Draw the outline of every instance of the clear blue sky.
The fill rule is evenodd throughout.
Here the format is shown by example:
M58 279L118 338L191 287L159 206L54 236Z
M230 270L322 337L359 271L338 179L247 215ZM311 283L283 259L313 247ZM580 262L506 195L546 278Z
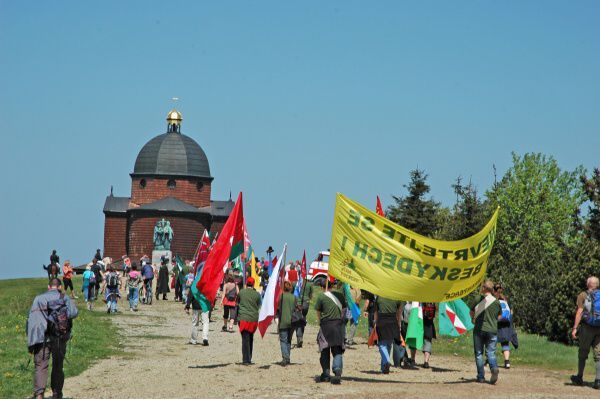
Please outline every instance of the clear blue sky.
M471 177L482 192L492 183L492 163L502 175L510 163L510 153L533 151L553 155L564 169L599 166L600 130L600 2L505 1L501 2L353 2L349 1L255 2L116 2L30 2L1 0L0 5L0 115L2 190L0 201L2 213L0 278L43 275L41 268L53 247L76 264L87 262L103 241L103 204L112 184L116 195L129 196L130 178L136 155L146 141L165 131L165 117L175 96L181 99L177 105L184 117L182 131L197 140L208 155L213 176L213 199L227 199L230 192L244 191L249 232L259 253L271 244L278 250L289 241L290 257L299 257L306 247L309 257L329 245L334 196L337 190L373 208L376 194L389 206L392 194L403 194L409 170L419 165L429 173L433 197L450 206L455 199L450 186L457 176Z

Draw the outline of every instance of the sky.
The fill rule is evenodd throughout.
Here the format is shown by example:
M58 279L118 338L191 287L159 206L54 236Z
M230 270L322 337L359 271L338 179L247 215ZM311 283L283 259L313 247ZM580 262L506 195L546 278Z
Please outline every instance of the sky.
M433 198L449 206L456 200L450 184L459 176L473 181L481 193L493 183L493 164L501 176L511 165L511 153L541 152L556 158L562 168L570 170L581 164L589 170L600 165L597 152L600 147L600 2L509 1L495 2L312 1L292 2L270 1L165 1L41 2L0 0L0 89L1 187L0 278L42 276L51 250L76 264L86 263L103 244L103 205L112 185L116 196L130 196L132 169L139 149L151 138L166 131L165 115L174 106L183 113L182 132L196 140L207 153L213 178L212 198L220 200L242 191L248 229L258 256L271 244L278 252L287 241L290 258L299 258L305 248L309 259L329 246L335 194L339 191L373 209L378 194L386 207L395 195L404 195L410 170L419 167L428 173Z

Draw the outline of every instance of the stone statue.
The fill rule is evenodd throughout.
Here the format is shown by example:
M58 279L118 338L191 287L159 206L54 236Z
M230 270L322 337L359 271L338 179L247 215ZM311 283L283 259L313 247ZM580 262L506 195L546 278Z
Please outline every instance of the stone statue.
M174 233L172 227L171 229L170 221L166 221L164 226L163 229L163 237L164 246L166 250L170 250L172 240L173 240Z
M154 245L154 250L170 250L171 244L174 234L173 230L170 225L170 221L166 221L164 218L156 222L154 229L154 233L153 237Z

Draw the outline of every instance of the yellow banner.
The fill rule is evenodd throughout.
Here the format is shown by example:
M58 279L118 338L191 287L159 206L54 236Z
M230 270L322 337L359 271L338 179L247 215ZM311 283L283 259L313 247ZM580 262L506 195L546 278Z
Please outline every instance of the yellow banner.
M342 195L337 193L330 251L329 273L354 287L366 290L376 295L391 299L424 302L437 302L448 301L463 297L478 288L485 276L488 260L495 238L498 209L491 219L481 231L471 237L457 241L444 241L427 238L396 224Z

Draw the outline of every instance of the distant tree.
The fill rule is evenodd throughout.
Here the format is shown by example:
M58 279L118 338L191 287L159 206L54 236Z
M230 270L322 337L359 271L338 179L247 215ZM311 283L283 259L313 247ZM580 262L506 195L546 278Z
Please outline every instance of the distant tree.
M427 174L418 168L410 172L410 184L402 186L408 190L408 195L402 197L392 196L395 203L389 206L386 213L387 218L405 227L422 235L429 236L433 236L439 227L438 212L440 208L440 204L431 198L427 198L431 187L427 184Z
M452 186L456 195L456 202L446 219L442 221L439 237L446 240L460 240L471 236L480 231L487 222L491 214L486 205L479 196L476 188L470 180L467 185L463 185L460 175Z
M580 178L583 185L583 189L590 204L588 208L588 216L585 228L587 235L597 241L600 241L600 168L595 168L591 177L589 179L584 173Z
M516 322L528 331L547 335L549 325L547 320L554 294L551 288L556 281L568 277L571 265L565 263L565 250L577 246L578 234L573 227L577 224L574 219L584 199L583 191L578 178L583 172L581 166L572 172L562 171L554 158L532 153L520 157L513 153L513 164L500 181L486 194L491 207L500 206L500 213L497 226L496 238L489 265L488 272L492 278L503 283L513 306ZM571 281L565 284L571 286L580 282ZM564 306L555 312L566 311Z

